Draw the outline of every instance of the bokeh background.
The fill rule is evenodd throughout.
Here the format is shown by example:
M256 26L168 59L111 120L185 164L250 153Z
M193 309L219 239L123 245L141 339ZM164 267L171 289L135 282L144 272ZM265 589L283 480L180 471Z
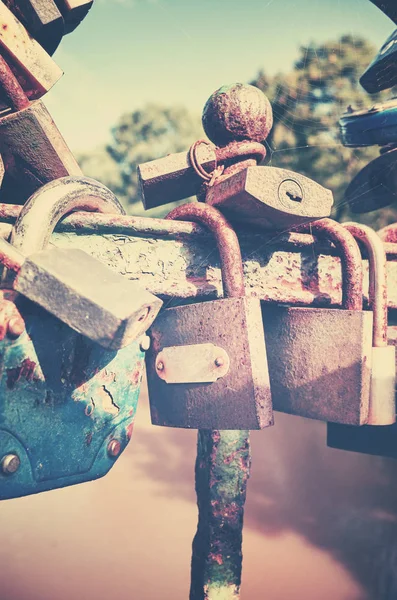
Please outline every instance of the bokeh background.
M194 140L203 137L199 115L208 96L221 85L236 81L253 83L265 91L274 103L275 127L268 141L268 161L304 173L334 190L336 202L335 215L342 220L350 216L342 198L345 187L357 171L378 154L378 149L348 150L339 144L337 121L349 104L359 108L393 96L393 91L371 98L359 87L358 78L394 26L369 0L98 0L81 26L65 39L55 56L66 75L46 98L47 106L86 173L112 187L131 214L142 214L135 174L137 163L187 148ZM149 417L147 395L144 388L131 444L106 478L95 482L0 504L0 600L109 600L114 598L184 600L188 597L191 544L197 519L194 490L195 432L151 427ZM393 600L397 598L397 462L326 449L324 424L277 414L275 428L253 434L253 469L249 487L244 531L242 600ZM391 208L365 217L375 228L397 220L397 213Z

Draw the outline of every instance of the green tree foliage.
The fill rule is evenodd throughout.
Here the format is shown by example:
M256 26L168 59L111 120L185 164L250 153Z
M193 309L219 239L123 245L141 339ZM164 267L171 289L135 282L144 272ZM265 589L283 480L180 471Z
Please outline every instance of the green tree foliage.
M299 57L292 72L269 78L261 71L252 83L264 91L272 102L274 114L274 126L268 141L270 148L270 164L299 172L332 189L335 199L334 217L340 220L359 220L378 228L397 219L397 211L388 209L365 215L353 215L344 201L344 192L351 179L371 160L379 156L379 149L374 147L357 149L344 148L339 140L338 120L350 105L355 109L370 107L375 103L390 97L390 92L369 96L359 84L359 78L376 54L376 48L364 40L345 35L337 41L300 48Z
M199 117L191 115L187 110L181 107L169 108L151 104L144 108L122 116L112 130L112 142L104 149L99 151L95 154L80 157L80 163L85 174L97 178L112 189L124 205L128 212L136 214L144 214L148 216L163 216L172 209L172 204L149 211L144 211L139 194L137 176L137 166L142 163L177 152L187 150L193 142L203 136Z

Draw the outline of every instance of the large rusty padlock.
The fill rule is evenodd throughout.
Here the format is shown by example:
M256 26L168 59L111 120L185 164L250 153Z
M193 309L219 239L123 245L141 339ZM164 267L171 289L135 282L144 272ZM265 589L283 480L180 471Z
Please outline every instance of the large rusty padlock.
M397 457L397 435L395 423L396 419L395 388L396 379L395 374L395 364L396 354L394 345L388 345L387 326L387 293L386 270L386 256L381 239L368 227L357 224L344 224L354 236L363 242L368 251L369 263L369 301L374 313L373 350L370 407L368 425L361 427L329 423L327 427L327 443L329 447L345 450L385 456Z
M12 498L92 480L105 475L125 448L131 436L144 364L144 351L148 346L149 338L143 334L137 340L118 351L107 349L81 335L41 308L11 291L3 290L0 302L0 499ZM20 215L13 232L13 243L28 254L41 248L56 220L64 213L88 207L103 211L114 212L118 209L111 197L99 192L99 198L87 197L87 191L77 187L69 196L69 203L49 202L44 195ZM64 183L63 188L65 192L71 187Z
M225 218L214 208L204 204L192 203L174 209L166 218L193 221L205 225L215 234L220 254L224 299L204 302L169 308L160 313L149 331L151 347L147 354L147 373L152 424L163 426L208 429L260 429L273 424L271 399L264 334L259 298L245 298L241 253L237 236Z
M361 425L368 421L371 371L372 312L362 310L362 269L360 251L352 235L340 225L328 219L312 222L310 227L314 235L322 235L333 241L340 250L343 273L343 309L273 306L266 306L263 314L273 405L274 409L295 415L332 422Z

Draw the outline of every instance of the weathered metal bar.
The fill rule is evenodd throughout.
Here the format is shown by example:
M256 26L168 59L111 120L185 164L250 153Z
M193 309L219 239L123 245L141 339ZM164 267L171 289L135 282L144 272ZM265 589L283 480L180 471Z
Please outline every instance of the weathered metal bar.
M241 549L244 507L251 462L250 447L248 431L209 431L201 430L198 434L198 447L196 465L196 489L199 511L198 529L193 542L190 600L236 600L239 596L241 577L242 554Z
M58 225L51 241L61 247L78 247L101 259L112 268L132 279L139 279L149 291L163 297L181 300L193 298L212 299L221 297L222 291L218 252L212 236L197 224L141 217L96 214L88 213L75 213L67 217ZM340 305L342 297L340 260L334 248L329 244L317 242L311 235L285 232L265 235L259 232L241 229L238 233L243 256L246 291L247 296L256 296L268 301L305 305L309 306ZM0 204L0 236L7 237L11 230L11 225L22 208L18 206ZM397 261L388 260L388 308L397 308ZM396 244L385 242L385 248L390 259L397 254ZM368 295L368 266L364 260L364 297Z

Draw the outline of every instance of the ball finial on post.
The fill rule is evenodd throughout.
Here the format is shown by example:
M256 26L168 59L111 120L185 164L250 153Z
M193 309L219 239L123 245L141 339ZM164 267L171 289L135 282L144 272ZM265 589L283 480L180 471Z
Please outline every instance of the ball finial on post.
M224 146L230 142L247 140L259 142L263 142L269 134L273 124L273 117L271 105L265 94L258 88L248 84L237 83L223 86L213 93L207 101L203 111L202 120L204 130L209 139L217 146Z

